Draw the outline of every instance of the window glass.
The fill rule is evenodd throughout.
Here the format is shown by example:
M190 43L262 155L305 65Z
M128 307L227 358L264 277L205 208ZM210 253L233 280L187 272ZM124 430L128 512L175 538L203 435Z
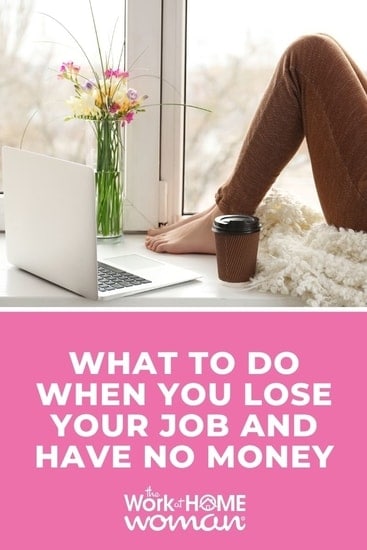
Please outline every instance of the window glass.
M3 143L18 145L23 139L23 146L47 153L56 154L64 158L81 159L83 155L83 145L79 138L85 130L86 122L75 120L64 123L64 117L70 113L66 101L74 93L70 83L58 80L57 75L62 62L72 61L81 66L81 74L90 76L87 60L80 48L84 49L90 60L100 74L98 63L98 50L88 1L63 3L56 0L11 0L1 2L2 39L1 44L3 50L1 60L5 70L1 72L3 80L2 89L2 105L6 104L7 117L2 126L5 136L1 136ZM115 34L113 59L117 60L124 43L123 24L124 15L123 0L104 0L103 3L93 1L93 6L103 57L108 53L115 23L117 22Z
M226 180L234 166L243 138L278 58L289 43L302 34L320 32L331 34L349 51L363 69L367 66L367 50L365 40L365 21L360 0L351 0L346 11L344 2L339 4L331 0L310 0L295 7L294 0L261 0L257 2L236 0L187 0L187 55L186 102L209 107L211 114L191 109L186 109L184 190L183 197L183 213L191 213L205 208L213 202L215 189ZM280 177L276 185L293 193L311 204L318 206L307 150L303 143L299 152Z
M65 116L71 113L65 101L73 94L72 83L56 79L62 62L72 61L81 66L82 75L91 75L82 47L99 74L99 58L95 32L89 6L88 0L77 2L60 2L56 0L0 0L0 61L2 69L0 73L0 87L2 111L2 122L0 126L1 143L14 146L22 145L24 148L81 162L86 161L86 149L85 142L87 122L78 120L64 121ZM103 57L108 54L112 35L114 34L112 58L117 63L124 44L124 0L104 0L100 2L94 0L92 4Z

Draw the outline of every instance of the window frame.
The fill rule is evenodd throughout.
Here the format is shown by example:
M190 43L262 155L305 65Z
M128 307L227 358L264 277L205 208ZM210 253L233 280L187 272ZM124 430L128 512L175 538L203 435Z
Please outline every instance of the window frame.
M157 226L176 221L182 210L182 197L184 160L185 78L186 0L126 0L127 8L126 19L126 67L133 68L148 67L147 73L133 80L139 91L149 95L145 112L137 117L126 133L126 170L127 182L124 229L134 232L145 230L152 226Z
M162 78L162 108L161 131L161 166L160 177L165 186L166 192L166 222L172 223L182 216L183 208L184 162L184 151L186 108L186 29L187 0L163 0Z
M126 184L124 206L124 232L135 232L145 230L149 227L157 225L158 221L159 193L160 124L161 82L161 6L162 0L126 0L125 12L126 56L126 67L130 72L132 81L140 94L148 94L145 111L137 116L132 124L127 127L125 134L125 140Z

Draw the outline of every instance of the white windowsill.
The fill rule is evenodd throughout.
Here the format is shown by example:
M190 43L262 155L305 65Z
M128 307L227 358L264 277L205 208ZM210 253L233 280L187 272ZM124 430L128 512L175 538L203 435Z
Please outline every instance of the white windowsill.
M192 254L188 255L166 255L161 256L146 249L144 245L144 235L125 235L121 244L115 245L99 245L99 257L109 257L126 253L136 252L180 266L187 267L202 274L202 278L192 282L118 299L94 302L83 298L16 268L7 262L5 244L5 234L0 232L0 307L33 308L143 308L254 308L266 308L303 307L302 302L296 298L260 293L256 291L247 291L226 287L218 281L216 270L216 257L209 255Z

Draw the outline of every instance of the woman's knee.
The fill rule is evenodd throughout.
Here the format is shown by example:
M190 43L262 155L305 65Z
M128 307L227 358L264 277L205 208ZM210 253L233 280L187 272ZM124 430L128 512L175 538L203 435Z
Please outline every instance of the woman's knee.
M299 57L303 56L307 58L314 55L318 56L322 53L322 56L329 55L335 55L335 53L341 51L341 47L332 36L320 33L316 34L303 35L290 44L284 54L293 57L295 56Z

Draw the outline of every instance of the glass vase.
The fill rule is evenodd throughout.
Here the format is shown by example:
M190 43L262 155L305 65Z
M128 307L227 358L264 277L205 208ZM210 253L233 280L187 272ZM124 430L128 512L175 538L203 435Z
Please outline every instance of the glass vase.
M122 130L121 121L106 118L93 122L94 126L96 143L95 174L96 200L96 213L97 235L98 239L116 239L121 237L123 232L123 190L124 186Z

